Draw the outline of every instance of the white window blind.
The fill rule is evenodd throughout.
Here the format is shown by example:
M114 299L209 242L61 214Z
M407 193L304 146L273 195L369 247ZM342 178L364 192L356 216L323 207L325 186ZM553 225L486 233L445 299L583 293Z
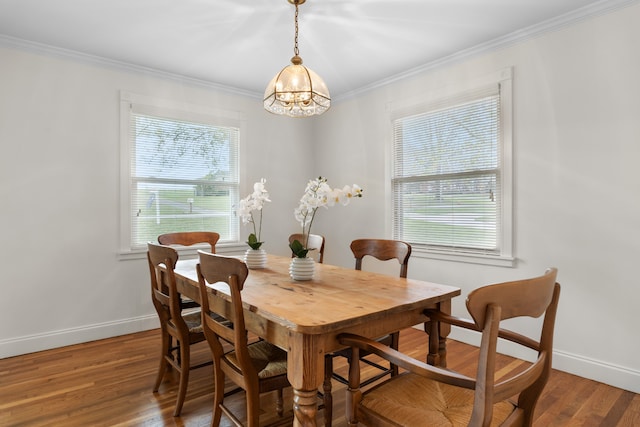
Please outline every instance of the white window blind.
M500 86L496 85L464 94L393 120L393 173L392 180L393 202L393 229L394 237L432 250L503 255L502 240L503 191L502 184L502 123Z
M129 179L129 211L130 249L145 248L148 241L156 241L158 235L169 232L188 231L214 231L220 233L222 242L238 241L238 222L232 207L238 201L239 178L239 149L240 127L216 124L216 118L193 115L196 119L188 119L189 115L166 109L130 103L127 121L128 125Z

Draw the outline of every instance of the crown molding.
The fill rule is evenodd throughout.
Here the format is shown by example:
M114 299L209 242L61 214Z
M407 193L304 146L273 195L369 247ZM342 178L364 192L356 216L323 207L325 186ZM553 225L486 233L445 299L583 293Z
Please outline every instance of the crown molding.
M640 3L640 0L600 0L600 1L535 25L518 30L506 35L458 52L411 69L334 97L333 101L338 102L353 98L364 93L380 88L401 80L439 68L457 63L484 53L495 51L520 42L538 37L542 35L593 17L606 14L625 7Z
M57 47L41 43L25 40L4 35L0 35L0 46L61 58L73 60L87 64L147 75L153 77L161 78L205 88L217 90L236 95L262 99L261 95L253 91L237 88L213 82L142 66L67 49Z

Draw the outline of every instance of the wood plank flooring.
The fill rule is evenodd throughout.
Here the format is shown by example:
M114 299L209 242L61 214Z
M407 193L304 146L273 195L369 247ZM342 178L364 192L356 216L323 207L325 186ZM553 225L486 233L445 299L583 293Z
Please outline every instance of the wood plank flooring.
M180 417L174 418L172 414L176 396L177 378L174 372L166 375L158 393L153 394L152 389L157 370L160 339L158 330L154 330L0 360L0 426L7 426L208 426L211 420L212 384L212 370L210 366L191 371L186 401ZM640 395L555 370L537 407L535 426L640 426ZM450 368L472 375L475 368L471 361L476 355L476 348L451 340L448 344ZM427 349L424 331L408 329L401 332L401 351L424 359ZM334 381L334 427L344 427L344 386ZM525 362L504 356L499 359L499 370L504 373L525 367ZM261 405L265 413L262 421L268 423L278 420L274 413L275 406L271 396L265 395ZM192 347L194 363L209 360L209 351L205 342ZM244 412L243 394L235 394L228 399L233 402L237 413ZM285 394L287 414L291 415L291 391ZM336 369L346 373L346 364L337 361ZM222 426L231 426L230 421L223 416ZM323 426L323 411L319 411L318 422Z

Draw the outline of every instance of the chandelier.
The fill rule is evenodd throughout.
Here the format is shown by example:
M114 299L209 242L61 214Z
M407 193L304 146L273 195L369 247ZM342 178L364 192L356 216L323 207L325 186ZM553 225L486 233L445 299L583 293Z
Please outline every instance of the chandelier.
M307 0L287 0L295 6L295 26L294 55L291 59L291 64L283 68L270 82L265 91L263 104L265 109L271 113L293 117L304 117L323 114L330 106L330 95L325 83L316 73L304 66L298 50L298 6L302 4Z

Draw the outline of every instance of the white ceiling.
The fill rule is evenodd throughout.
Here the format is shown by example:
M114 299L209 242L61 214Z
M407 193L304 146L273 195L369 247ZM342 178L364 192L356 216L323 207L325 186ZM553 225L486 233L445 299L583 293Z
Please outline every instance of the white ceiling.
M261 96L267 83L293 57L294 7L285 0L0 0L0 37L0 41L18 42L28 41L241 89ZM300 6L299 27L299 50L305 64L324 78L334 98L429 65L486 48L499 46L521 36L547 29L631 2L626 0L308 0Z

